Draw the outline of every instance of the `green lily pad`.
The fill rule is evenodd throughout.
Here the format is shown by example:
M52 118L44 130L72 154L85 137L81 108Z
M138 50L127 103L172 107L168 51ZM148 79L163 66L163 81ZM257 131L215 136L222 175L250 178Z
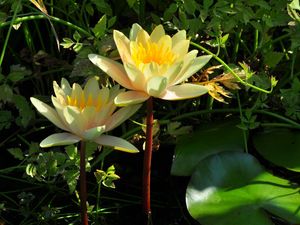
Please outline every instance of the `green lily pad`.
M257 133L253 138L253 142L256 149L263 157L276 165L281 166L294 171L300 172L300 132L296 130L292 131L287 129L275 129L263 132Z
M201 161L192 176L187 189L186 200L188 210L192 216L203 225L269 225L273 224L266 211L278 216L291 223L300 223L300 199L299 188L292 184L287 180L275 176L265 171L264 169L254 157L246 153L234 152L223 152L219 154L213 155Z
M208 156L219 152L226 151L244 151L244 146L243 135L242 130L235 126L240 123L235 120L230 120L228 121L222 121L222 123L211 123L192 133L188 135L183 136L179 139L175 149L175 153L174 158L171 169L171 174L178 176L190 176L199 162Z

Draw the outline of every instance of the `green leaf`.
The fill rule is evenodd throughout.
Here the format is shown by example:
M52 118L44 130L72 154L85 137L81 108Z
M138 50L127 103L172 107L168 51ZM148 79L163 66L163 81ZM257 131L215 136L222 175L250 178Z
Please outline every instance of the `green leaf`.
M92 30L94 33L96 37L97 38L101 38L105 33L107 24L107 20L106 15L103 15Z
M284 219L293 224L300 222L299 204L300 200L299 189L289 181L275 176L265 171L256 159L249 154L236 152L224 152L212 156L205 159L199 163L188 185L186 196L186 201L188 209L193 218L204 225L240 225L244 224L251 225L271 225L273 224L264 210Z
M79 177L79 170L67 170L69 171L65 171L64 175L64 179L65 179L68 185L70 193L73 193L75 190L77 185L77 181Z
M293 9L295 9L300 10L299 0L294 0L288 5Z
M281 60L284 55L285 54L281 52L269 51L265 54L264 55L264 63L270 67L272 68L277 66L276 65L281 61Z
M63 42L59 44L62 46L66 49L71 47L75 44L73 40L69 38L63 38Z
M14 95L13 97L13 101L15 105L19 112L19 116L16 121L17 124L20 125L25 128L29 123L34 116L34 111L33 111L31 106L24 96L20 95Z
M13 97L13 92L12 88L8 85L7 84L4 84L0 85L0 101L7 102L11 102Z
M6 129L10 128L11 124L12 120L13 122L13 117L11 111L5 110L1 110L0 113L0 130Z
M77 42L79 42L81 38L81 36L78 31L75 31L73 35L74 40Z
M279 166L285 167L288 169L295 171L300 172L300 133L298 130L278 129L273 129L271 130L267 130L254 134L253 138L253 142L256 149L264 158Z
M127 3L130 8L132 8L137 1L138 0L127 0Z
M19 148L12 148L8 149L8 152L13 155L16 159L23 160L24 158L24 156L22 150Z
M211 123L205 126L189 135L181 136L175 149L175 154L173 162L171 169L171 174L179 176L190 176L199 162L208 156L219 152L226 151L244 151L243 132L235 126L240 122L232 121L227 122L223 121L222 123Z
M21 80L26 76L30 75L32 73L31 71L26 69L26 68L19 65L12 65L10 68L10 72L7 77L7 79L15 83L16 82L20 81Z
M77 153L77 147L73 145L68 145L70 146L66 146L65 149L66 152L70 159L73 160L79 157Z

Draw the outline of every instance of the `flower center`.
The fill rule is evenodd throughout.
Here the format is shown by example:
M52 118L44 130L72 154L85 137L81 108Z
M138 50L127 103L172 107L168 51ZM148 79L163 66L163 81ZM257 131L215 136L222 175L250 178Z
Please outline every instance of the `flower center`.
M171 48L162 44L159 45L150 41L149 40L145 46L141 43L139 43L131 50L132 58L136 65L138 66L142 63L145 64L153 62L159 64L159 65L166 64L171 64L175 61L176 55L172 52Z
M102 105L100 96L98 96L98 98L93 99L92 95L90 94L86 99L86 97L84 93L85 92L81 92L81 94L77 96L75 95L67 96L67 105L74 106L78 108L82 111L85 108L90 106L94 106L95 107L97 112L100 111Z

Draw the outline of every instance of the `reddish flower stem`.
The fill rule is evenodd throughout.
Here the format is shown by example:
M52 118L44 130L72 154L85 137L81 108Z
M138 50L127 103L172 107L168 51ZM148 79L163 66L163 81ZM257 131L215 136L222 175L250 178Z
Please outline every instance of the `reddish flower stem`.
M153 99L151 96L147 101L147 109L146 130L146 143L144 155L143 182L143 207L146 218L146 223L147 225L152 223L151 220L151 212L150 193L151 171L151 161L152 157L153 135Z
M85 164L86 166L85 159L85 142L83 141L81 141L80 148L80 196L81 214L81 221L82 225L88 225L87 204L86 206L87 196L86 179L86 175Z

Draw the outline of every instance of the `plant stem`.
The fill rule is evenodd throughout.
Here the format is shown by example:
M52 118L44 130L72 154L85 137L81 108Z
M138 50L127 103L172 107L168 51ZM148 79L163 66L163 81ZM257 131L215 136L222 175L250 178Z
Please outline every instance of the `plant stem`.
M86 173L85 166L86 168L85 157L85 142L83 141L81 141L80 148L80 196L81 214L81 219L82 225L88 225L87 204L86 206L87 197L86 178Z
M153 122L153 99L151 96L147 101L147 106L146 135L146 143L144 156L143 185L143 207L146 218L146 223L147 225L152 224L151 213L150 192L151 172L152 147L153 138L152 134Z
M237 75L235 71L228 66L223 60L213 53L211 52L207 49L200 45L193 42L191 42L191 46L192 45L198 48L206 53L210 55L214 58L226 68L238 81L244 85L252 88L261 92L267 93L267 94L271 93L273 89L273 85L271 85L271 89L270 90L266 90L258 87L252 84L248 83L240 78L239 75Z

